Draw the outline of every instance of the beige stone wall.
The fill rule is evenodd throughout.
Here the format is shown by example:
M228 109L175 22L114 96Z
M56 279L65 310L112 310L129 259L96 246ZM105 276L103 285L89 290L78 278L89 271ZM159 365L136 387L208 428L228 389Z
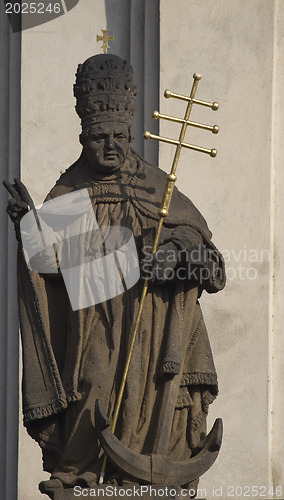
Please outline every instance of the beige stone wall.
M284 1L280 0L277 5L277 16L275 16L274 62L273 110L272 119L273 130L272 141L272 171L273 179L272 194L273 214L271 214L271 236L273 247L273 267L271 271L272 280L271 301L271 354L273 361L270 376L272 381L271 396L272 427L271 432L271 453L272 463L271 473L274 484L284 484L284 477L283 457L284 453L284 442L282 428L283 424L284 395L282 390L284 369L283 363L284 357L284 342L283 329L284 319L283 315L284 279L284 273L282 253L284 245L284 230L283 221L284 205L283 188L284 184L283 167L284 106L283 95L284 67L283 61L284 39Z
M271 276L272 262L268 262L271 245L271 225L273 221L273 209L271 202L273 122L271 117L274 82L273 68L275 3L259 0L218 1L178 0L174 2L168 0L161 2L161 90L167 87L179 93L189 92L192 80L192 73L196 71L204 75L198 89L198 96L206 100L219 100L221 109L215 113L206 109L193 109L192 118L221 126L218 137L199 131L191 131L188 140L204 146L216 146L220 153L214 160L200 154L184 152L179 166L179 185L201 210L214 234L216 244L224 251L228 269L228 285L225 291L213 297L203 296L202 302L219 376L220 394L210 410L210 423L217 417L222 417L224 422L224 442L218 461L202 479L200 485L207 489L207 498L213 498L212 488L223 486L223 498L229 497L230 487L259 486L269 487L271 476L271 416L269 412L271 389L268 382L271 370ZM169 156L168 147L163 145L160 151L160 160L163 165ZM160 105L174 114L176 105L163 100ZM172 128L164 123L163 130L167 137ZM283 467L278 458L278 468ZM284 7L281 1L279 7Z
M208 500L213 498L212 487L223 488L223 498L237 498L236 494L229 497L228 486L284 486L283 452L284 442L281 438L281 421L284 403L281 389L283 340L281 302L283 295L281 256L283 199L281 162L282 158L281 139L283 127L282 97L283 67L281 56L283 49L284 0L260 0L160 0L160 112L182 116L185 105L161 97L165 87L182 94L190 93L193 72L203 73L197 98L220 101L220 110L215 113L208 109L195 107L191 119L221 126L217 137L207 132L190 130L187 141L207 147L216 147L219 151L216 160L196 152L183 151L178 170L178 187L194 201L207 220L217 245L225 253L229 276L227 289L216 296L202 296L202 303L219 377L220 395L210 409L209 427L218 416L224 420L224 440L218 461L201 480L200 487L205 488ZM135 28L135 19L141 19L141 2L118 1L80 0L79 4L66 15L45 25L22 32L22 153L21 174L36 202L40 202L58 177L79 155L80 147L77 138L80 131L79 121L75 113L72 86L77 64L99 50L94 37L103 28L117 29L121 35L113 52L131 59L143 89L139 103L139 115L143 123L136 123L136 133L144 128L155 129L150 119L150 110L158 106L152 95L155 56L151 56L150 38L158 34L158 24L151 28L151 2L146 1L143 20L144 31ZM43 498L37 491L37 483L47 476L41 472L40 450L20 426L19 481L18 500ZM169 170L173 153L172 146L161 145L159 162L162 169ZM161 123L161 135L177 138L177 126ZM143 39L145 31L147 37L143 47L136 42L136 36ZM155 159L155 150L148 150L144 151ZM150 61L145 71L140 70L145 61ZM141 139L137 141L137 148L145 148Z

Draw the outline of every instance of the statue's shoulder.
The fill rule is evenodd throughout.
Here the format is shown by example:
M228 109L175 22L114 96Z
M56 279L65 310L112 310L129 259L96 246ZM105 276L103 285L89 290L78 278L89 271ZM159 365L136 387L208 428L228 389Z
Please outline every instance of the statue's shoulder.
M143 204L146 203L151 205L158 206L166 184L167 178L167 174L157 166L153 166L145 160L137 153L131 149L131 162L135 162L137 165L136 173L133 179L134 193L135 198L138 202Z
M167 173L161 169L151 165L134 152L132 150L132 154L136 155L138 166L134 191L135 200L140 209L154 218L158 218L158 210L162 201L167 180ZM206 222L202 215L190 199L182 193L175 187L173 193L169 213L166 222L170 224L187 224L194 221L201 225L207 232L208 230Z
M78 188L78 185L82 182L81 175L81 169L82 157L80 156L72 165L68 167L64 173L62 173L56 183L46 197L46 201L69 193L73 191Z

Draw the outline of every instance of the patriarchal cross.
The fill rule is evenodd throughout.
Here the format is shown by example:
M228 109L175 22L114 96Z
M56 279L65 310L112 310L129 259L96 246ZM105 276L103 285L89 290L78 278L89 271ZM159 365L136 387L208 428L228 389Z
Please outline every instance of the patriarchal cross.
M97 42L102 41L103 43L101 47L102 48L104 53L106 54L108 49L110 48L108 44L108 41L110 41L114 42L114 35L108 36L108 34L109 30L101 30L103 34L101 37L101 35L97 35Z

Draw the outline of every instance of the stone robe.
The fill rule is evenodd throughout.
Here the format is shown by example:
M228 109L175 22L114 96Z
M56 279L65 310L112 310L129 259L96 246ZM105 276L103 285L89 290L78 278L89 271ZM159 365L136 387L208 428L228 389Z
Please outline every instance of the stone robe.
M137 313L143 281L139 280L132 288L109 300L77 311L73 311L60 273L55 276L28 270L19 246L19 304L23 352L23 402L24 422L30 435L37 440L43 451L44 469L63 482L65 487L81 484L93 487L101 468L102 452L94 421L95 399L101 399L111 419L130 342L130 334ZM151 453L159 414L164 377L175 376L182 370L180 389L177 395L168 456L178 459L188 458L199 451L206 433L206 417L209 405L217 395L217 378L209 342L198 299L202 288L195 280L169 281L159 286L154 282L149 287L131 362L116 432L117 437L129 448L139 453ZM99 227L110 226L121 226L129 228L134 233L139 259L143 259L143 247L152 245L158 218L158 210L166 181L166 174L158 168L150 166L131 149L122 170L106 178L92 173L82 157L62 175L46 199L52 199L87 187ZM216 253L219 260L219 273L212 275L203 286L212 294L224 287L224 279L222 258L211 241L211 234L202 216L190 201L175 188L169 215L165 222L160 244L172 241L181 251L200 244ZM106 479L121 474L108 463Z

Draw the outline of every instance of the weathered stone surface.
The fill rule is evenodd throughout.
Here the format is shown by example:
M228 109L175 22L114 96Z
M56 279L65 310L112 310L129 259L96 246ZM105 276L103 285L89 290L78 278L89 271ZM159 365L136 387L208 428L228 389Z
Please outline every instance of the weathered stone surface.
M166 485L138 486L135 487L130 485L122 487L109 485L107 486L99 486L95 488L88 488L78 487L74 490L73 488L69 489L58 488L52 492L44 491L44 487L40 490L47 495L53 500L73 500L76 498L96 498L100 499L111 498L132 498L130 499L141 498L144 500L150 500L154 498L158 498L164 500L172 500L180 498L187 500L194 497L191 491L187 496L184 490L181 497L181 487L172 485L164 486ZM195 500L207 500L199 498Z
M224 261L211 240L211 234L204 219L192 202L175 189L171 198L166 195L171 181L163 171L146 163L131 148L131 125L136 91L130 66L124 60L112 55L99 55L90 58L78 67L74 92L77 99L77 110L82 122L80 141L83 147L81 156L60 178L48 195L42 209L37 209L26 187L17 178L14 185L4 182L12 197L8 206L8 214L14 223L19 244L19 305L24 364L23 397L24 422L29 433L42 447L44 469L52 474L52 479L41 486L41 490L51 496L70 495L70 486L78 484L94 485L102 469L102 446L108 458L105 471L106 483L116 480L121 485L129 475L135 483L166 484L170 481L196 486L200 476L206 472L216 458L221 444L222 426L220 420L207 439L206 420L209 405L213 402L218 392L217 379L208 337L198 299L203 290L213 294L225 286ZM129 230L133 238L135 250L139 257L137 278L128 285L126 270L132 260L128 254L121 262L116 253L126 246L124 240L110 238L114 247L109 247L110 228ZM102 426L93 418L98 400L102 401L110 418L118 414L115 434L104 432L107 417L100 414ZM116 254L113 277L96 275L96 267L87 273L86 269ZM159 234L159 247L154 256L149 251L154 245L158 222L163 215L157 210L163 199L163 210L170 211ZM144 297L132 353L131 336L140 304L140 296ZM75 286L79 296L84 293L90 301L74 308L73 299ZM108 294L116 273L124 287ZM92 291L100 291L99 300L93 298ZM119 399L121 405L117 411L116 403Z

